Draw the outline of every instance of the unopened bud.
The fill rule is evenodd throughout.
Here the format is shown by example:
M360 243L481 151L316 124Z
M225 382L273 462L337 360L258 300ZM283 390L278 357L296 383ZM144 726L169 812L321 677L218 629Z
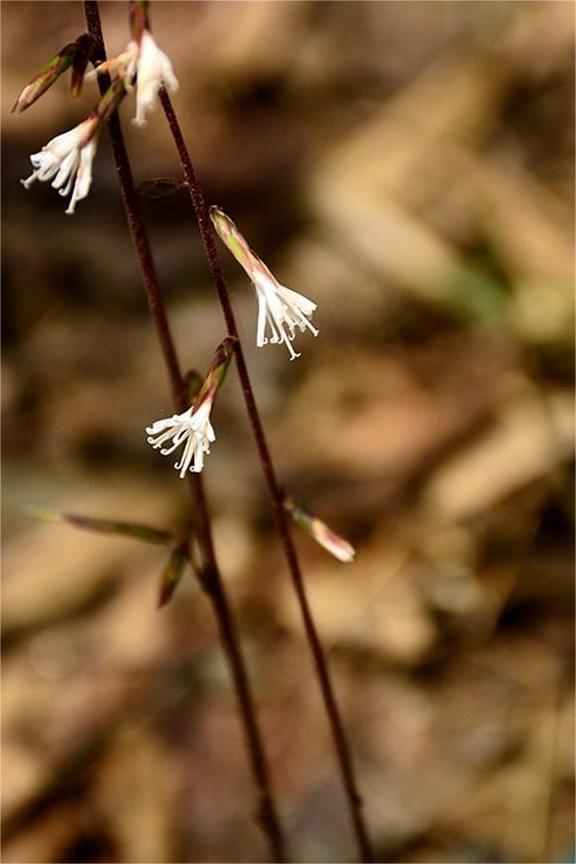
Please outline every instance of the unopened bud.
M23 112L47 91L58 78L62 74L69 68L73 61L76 50L76 42L68 44L49 60L24 88L12 108L11 113L19 114Z
M326 524L297 504L288 496L284 501L284 508L291 516L294 521L301 527L318 543L339 560L345 563L353 562L355 555L355 549L345 540L329 528Z

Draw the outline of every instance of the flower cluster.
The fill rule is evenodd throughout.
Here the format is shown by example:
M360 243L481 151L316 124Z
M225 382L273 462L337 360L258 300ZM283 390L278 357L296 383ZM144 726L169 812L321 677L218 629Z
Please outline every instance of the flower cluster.
M26 189L36 180L43 182L53 180L52 185L63 197L72 192L66 214L73 214L77 202L88 195L92 179L92 164L96 151L99 130L102 124L118 106L126 94L136 86L136 114L133 121L139 128L147 125L147 115L154 109L160 88L165 87L173 93L178 89L178 83L168 56L158 47L147 26L147 19L143 18L137 28L136 36L119 56L103 63L92 73L84 74L88 59L89 37L85 34L58 52L24 88L12 109L13 113L21 113L38 99L68 67L72 66L72 92L77 96L84 78L88 79L107 71L114 76L111 86L101 99L95 111L79 125L49 141L41 151L30 156L34 172L22 182Z
M84 79L93 79L105 73L111 76L111 83L101 98L94 112L72 129L55 137L30 158L34 170L22 183L27 190L36 180L50 183L63 196L71 196L65 213L74 214L77 202L88 196L92 181L92 165L102 124L115 112L126 95L136 88L136 113L132 123L140 127L147 126L147 117L155 108L161 87L174 93L179 86L169 58L158 46L150 33L146 1L130 0L130 17L132 37L124 52L102 63L92 73L85 74L91 47L90 36L84 34L60 50L23 89L11 110L18 114L30 107L68 68L72 68L71 93L78 96ZM258 348L268 344L285 344L291 360L299 356L292 344L298 331L319 335L311 320L317 307L313 301L279 283L264 263L252 250L232 220L219 207L210 207L210 216L216 232L247 274L255 288L258 306L256 341ZM234 348L235 339L229 338L223 341L215 353L205 379L194 401L185 411L157 420L146 428L148 443L166 457L183 448L174 466L183 480L189 472L197 473L203 470L205 457L216 437L210 418L215 396L225 376ZM342 561L353 561L354 549L321 521L288 498L284 502L287 512L321 545ZM181 559L176 556L175 563L168 569L161 599L170 594L181 573Z

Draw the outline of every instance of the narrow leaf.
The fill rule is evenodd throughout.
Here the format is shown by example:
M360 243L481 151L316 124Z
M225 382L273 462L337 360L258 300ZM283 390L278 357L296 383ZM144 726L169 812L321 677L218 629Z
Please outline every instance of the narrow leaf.
M172 533L140 523L90 517L85 515L67 512L39 511L32 511L31 515L44 521L59 523L65 523L77 528L94 532L122 536L127 536L137 540L158 545L170 545L174 539Z

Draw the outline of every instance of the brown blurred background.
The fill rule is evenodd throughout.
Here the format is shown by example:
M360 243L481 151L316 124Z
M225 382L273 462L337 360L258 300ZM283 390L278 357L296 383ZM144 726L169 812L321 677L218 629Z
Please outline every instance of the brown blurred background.
M225 208L282 282L317 301L320 337L299 337L300 359L290 364L284 348L256 349L254 293L236 263L222 252L256 390L282 483L358 548L357 563L341 566L304 535L297 537L310 596L326 646L357 764L368 820L381 859L402 862L557 862L573 860L572 514L573 412L573 4L561 2L280 2L158 2L150 5L155 37L173 60L182 87L174 100L209 201ZM266 861L235 705L210 608L188 575L165 611L154 610L163 550L34 521L25 512L29 506L143 520L168 528L186 515L186 496L171 463L147 446L143 427L172 409L123 215L109 144L102 135L90 195L69 218L63 200L44 183L24 191L18 181L30 173L29 154L79 121L96 101L94 84L73 104L63 78L22 117L8 114L21 87L52 53L84 30L80 2L4 2L3 18L4 536L3 859L8 862L203 862ZM239 620L294 861L353 861L355 856L329 736L233 370L214 410L217 439L205 470L220 561ZM187 195L142 203L183 364L203 368L224 331ZM159 112L145 131L132 129L133 98L121 109L136 180L179 175L175 153ZM126 3L101 3L108 52L117 54L128 40Z

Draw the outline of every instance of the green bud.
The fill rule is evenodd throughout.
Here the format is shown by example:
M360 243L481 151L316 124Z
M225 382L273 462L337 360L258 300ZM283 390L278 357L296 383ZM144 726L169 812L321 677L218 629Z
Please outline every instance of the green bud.
M29 107L49 89L58 78L62 74L69 68L73 61L76 50L76 42L68 44L49 60L24 88L12 108L11 113L20 114Z

